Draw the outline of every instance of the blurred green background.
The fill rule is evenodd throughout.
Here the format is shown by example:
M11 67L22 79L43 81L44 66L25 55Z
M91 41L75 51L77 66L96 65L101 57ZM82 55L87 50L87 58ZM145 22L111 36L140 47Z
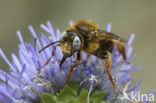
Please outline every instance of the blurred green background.
M0 46L4 51L11 62L11 52L18 53L18 47L19 41L15 32L19 29L22 33L25 41L29 42L33 42L33 39L29 32L27 27L32 24L38 33L41 29L40 28L40 24L44 23L49 20L52 22L54 29L58 28L62 31L68 27L68 21L71 20L75 21L76 20L86 19L90 19L99 24L101 28L105 30L108 22L112 24L112 32L113 32L126 39L128 39L131 33L134 33L136 37L133 43L134 50L133 54L137 54L137 56L134 60L135 66L141 66L142 70L133 73L135 80L142 80L142 84L141 86L142 90L147 91L156 91L156 80L155 82L156 74L156 69L155 65L156 61L156 31L156 0L1 0L0 3ZM8 70L9 67L0 56L0 69Z

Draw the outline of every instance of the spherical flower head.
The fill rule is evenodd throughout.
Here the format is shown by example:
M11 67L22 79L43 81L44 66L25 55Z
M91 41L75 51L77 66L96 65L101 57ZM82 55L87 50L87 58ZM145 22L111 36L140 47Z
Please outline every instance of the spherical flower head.
M46 35L41 31L41 38L39 39L33 27L29 25L29 29L34 39L34 44L26 43L23 39L20 31L17 31L17 34L20 41L19 48L18 56L12 53L12 62L9 61L2 50L0 48L0 54L9 66L10 70L8 73L0 69L0 79L4 82L0 82L0 102L12 103L21 102L31 103L34 102L39 101L44 93L49 93L53 95L60 92L66 85L66 80L69 72L73 64L75 63L76 59L75 55L67 59L62 66L60 70L59 64L63 56L60 46L55 47L55 45L51 46L40 53L39 52L41 49L52 42L58 41L61 37L61 33L58 28L55 33L49 20L46 25L42 24L41 27L48 34ZM127 56L127 60L123 60L122 57L115 46L112 55L113 65L111 69L111 73L113 76L113 78L119 92L119 95L117 99L115 98L117 97L115 93L111 83L103 66L104 65L104 61L92 55L89 59L88 54L82 51L82 63L75 68L74 67L75 72L72 75L69 83L74 82L78 84L80 88L85 88L88 92L87 102L89 103L90 99L90 95L94 94L95 92L102 91L106 94L103 98L103 101L109 102L116 99L115 103L120 103L122 100L122 96L124 92L128 93L132 91L139 92L140 81L137 86L133 84L132 81L131 73L140 69L140 67L133 67L133 63L132 60L136 55L131 56L132 52L132 48L131 44L134 39L134 34L132 34L126 46ZM45 67L40 70L36 70L45 64L49 58L51 57L49 63ZM108 24L107 32L110 32L111 28L111 24ZM128 64L125 64L129 61L132 61ZM70 26L72 23L70 20ZM78 91L81 92L81 90Z

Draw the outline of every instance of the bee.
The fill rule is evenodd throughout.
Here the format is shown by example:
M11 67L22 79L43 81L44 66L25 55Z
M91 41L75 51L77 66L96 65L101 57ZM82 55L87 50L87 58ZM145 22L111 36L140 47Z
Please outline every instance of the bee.
M118 95L119 94L114 82L113 81L112 74L111 76L110 70L112 66L112 60L111 56L114 46L116 45L119 52L120 53L122 54L124 60L126 60L126 51L124 46L122 42L124 42L126 41L113 33L109 32L99 29L99 26L93 22L89 20L80 20L82 21L78 21L73 24L68 28L66 30L63 34L63 38L59 41L54 42L41 49L39 52L43 51L45 49L51 45L58 43L61 48L63 55L63 57L59 65L61 69L62 64L65 62L66 58L70 57L74 54L77 53L77 58L75 63L70 70L66 82L67 84L70 79L72 72L74 72L74 68L78 66L81 62L81 51L83 51L89 54L89 55L93 55L103 60L105 60L104 67L104 68L106 71L114 89L116 94ZM38 69L40 69L47 65L53 55L52 55L43 66ZM120 39L120 41L117 40Z

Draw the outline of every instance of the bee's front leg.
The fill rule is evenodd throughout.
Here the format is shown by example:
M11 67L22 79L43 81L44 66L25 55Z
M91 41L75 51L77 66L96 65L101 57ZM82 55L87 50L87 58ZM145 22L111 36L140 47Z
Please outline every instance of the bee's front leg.
M72 74L75 70L73 69L76 67L80 64L82 60L81 59L81 53L82 52L78 51L77 56L77 60L70 70L68 75L67 78L66 83L67 85Z
M109 78L112 84L115 91L116 95L119 95L118 91L114 83L112 76L110 72L110 70L112 66L112 62L111 53L107 51L107 56L105 61L104 68L105 68Z
M37 69L37 70L41 70L42 68L46 67L54 55L54 51L52 50L51 55L45 63L44 65L38 68ZM54 50L56 50L56 47L57 46L60 46L58 45L54 46Z

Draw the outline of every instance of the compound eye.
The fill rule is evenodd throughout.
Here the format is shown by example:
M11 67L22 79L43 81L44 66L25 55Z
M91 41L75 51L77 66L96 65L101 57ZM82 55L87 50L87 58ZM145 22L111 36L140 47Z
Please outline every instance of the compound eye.
M75 36L72 43L72 47L74 51L78 51L79 50L81 45L81 41L79 37L77 36Z

